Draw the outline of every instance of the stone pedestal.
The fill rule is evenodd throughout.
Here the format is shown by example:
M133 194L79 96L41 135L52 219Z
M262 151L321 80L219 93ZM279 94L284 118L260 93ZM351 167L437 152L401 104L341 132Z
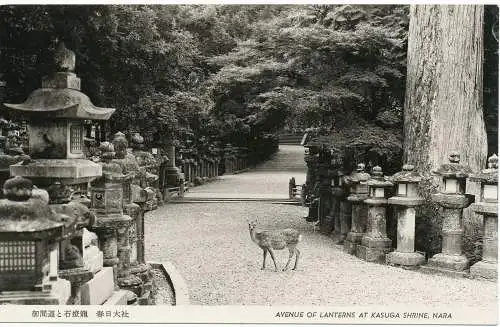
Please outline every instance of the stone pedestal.
M331 237L337 244L342 238L342 243L346 237L342 237L341 232L341 210L340 206L341 204L341 200L345 195L345 194L342 188L338 186L332 186L331 191L332 200L332 204L330 212L328 216L330 217L329 220L331 221L332 227L330 230L331 231Z
M339 203L340 207L340 214L339 212L340 220L340 235L337 244L342 245L344 244L346 238L349 231L351 227L351 218L352 214L351 203L346 199L344 199Z
M361 240L366 230L367 208L363 201L368 197L367 194L362 195L358 194L351 194L347 199L351 204L351 211L352 215L351 220L351 229L349 233L348 233L344 242L344 251L352 255L356 253L356 248L358 244L361 244Z
M368 206L368 216L366 230L366 234L364 234L361 240L361 244L358 244L356 248L356 256L366 261L373 262L377 262L381 263L385 262L385 255L391 251L392 241L386 236L386 209L387 199L370 198L364 201Z
M483 241L483 245L482 260L470 267L470 273L471 277L493 280L497 280L498 250L498 228L497 203L493 203L479 202L472 205L473 210L477 213L483 215L484 232Z
M68 299L68 304L73 305L77 305L88 304L86 303L82 303L82 286L94 278L94 273L84 268L72 268L74 269L59 270L59 276L64 279L69 281L71 284L71 296L69 300Z
M415 207L421 205L425 200L418 195L418 185L421 181L422 177L419 172L415 171L414 166L409 164L405 164L400 172L393 175L392 179L396 186L397 195L388 199L388 203L394 207L397 220L397 250L386 255L386 264L400 266L404 268L415 268L425 263L425 258L422 254L415 252L414 243L415 245Z
M415 238L415 207L410 207L396 206L397 224L397 250L386 255L386 263L392 265L396 265L409 268L418 266L425 263L425 258L422 254L415 252L414 248ZM389 204L395 204L393 197L389 199Z
M467 195L457 194L449 194L439 193L431 195L433 200L443 207L442 248L442 252L435 255L428 260L428 265L421 268L427 272L439 273L454 276L467 276L467 269L470 262L463 253L462 246L464 232L462 218L462 209L468 206L474 200Z

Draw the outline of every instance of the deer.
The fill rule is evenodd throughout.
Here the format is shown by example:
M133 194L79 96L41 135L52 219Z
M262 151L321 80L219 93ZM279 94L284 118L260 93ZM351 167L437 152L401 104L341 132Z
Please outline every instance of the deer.
M289 257L285 267L284 266L283 271L287 270L291 262L293 256L295 253L295 262L292 270L296 270L298 262L300 256L300 252L297 248L297 244L301 241L302 235L296 230L291 228L269 231L256 231L257 221L252 222L248 222L251 240L259 246L263 251L263 262L261 270L265 269L266 258L268 251L272 259L275 267L275 271L278 271L273 250L282 250L288 247L289 253Z

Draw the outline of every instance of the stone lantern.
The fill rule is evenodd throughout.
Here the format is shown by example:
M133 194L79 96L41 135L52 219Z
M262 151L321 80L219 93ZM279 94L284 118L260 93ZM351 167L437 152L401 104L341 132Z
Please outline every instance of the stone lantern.
M319 173L320 153L321 144L316 141L310 141L305 146L305 153L304 160L307 166L305 187L303 187L304 197L304 202L309 208L308 216L304 218L309 222L315 222L319 219L318 215L319 207L319 192L321 177ZM326 184L321 187L324 191L326 188Z
M55 53L56 72L42 80L42 88L33 91L25 102L21 104L4 104L14 116L18 116L27 122L29 154L33 160L10 166L11 175L27 177L40 187L45 188L57 181L65 185L85 185L102 174L101 167L95 163L85 159L84 146L84 122L88 120L106 121L114 113L115 109L96 107L84 93L80 92L80 79L74 74L75 64L75 54L60 43Z
M366 229L367 212L367 208L364 202L368 197L368 186L366 183L369 179L371 175L364 171L366 164L360 163L357 167L356 171L352 173L344 179L345 182L349 188L350 195L346 198L351 204L351 230L347 235L346 239L344 242L344 251L350 254L356 254L356 246L361 243L361 240Z
M342 236L341 229L340 204L343 197L345 197L345 191L343 185L343 178L344 174L343 169L337 168L330 171L330 189L331 193L332 201L331 209L327 220L331 222L333 228L332 237L336 242L343 242L348 231L345 231L346 235Z
M385 262L385 255L391 251L392 241L387 237L386 228L386 207L388 202L389 190L393 185L390 181L384 179L383 173L381 167L375 166L372 171L372 177L367 183L369 190L369 197L364 202L368 207L368 213L366 231L361 240L361 244L357 244L356 255L363 260L373 262Z
M476 263L470 267L470 276L475 277L496 280L497 276L498 250L498 238L497 234L498 226L498 158L495 153L488 160L488 168L484 170L480 173L473 176L469 179L481 182L481 197L480 201L471 205L472 209L478 214L483 215L484 234L483 241L482 260Z
M466 270L468 267L469 261L463 253L462 247L463 235L464 231L462 217L464 208L468 207L474 200L474 196L465 194L466 178L472 173L471 169L467 166L459 164L460 160L460 155L456 152L451 152L448 158L450 163L441 165L434 173L442 177L442 182L441 192L432 195L432 200L443 208L442 247L442 253L438 253L428 260L428 265L421 268L425 271L437 272L459 276L467 276Z
M128 181L133 177L133 173L123 174L123 169L119 163L113 160L115 156L114 145L108 142L102 142L100 146L101 154L103 176L92 182L91 189L91 208L96 216L96 221L93 228L99 237L100 247L104 255L104 266L113 267L115 280L120 288L132 291L136 294L141 293L143 284L142 280L131 273L131 254L130 233L129 229L134 222L130 216L124 214L123 209L124 205L123 190L123 184Z
M6 199L0 200L0 304L6 303L19 304L66 304L71 294L70 282L58 277L59 241L64 236L64 226L59 216L55 214L45 202L38 198L32 197L32 181L19 177L15 177L5 182L3 190Z
M415 240L415 207L423 203L424 199L418 195L418 184L421 180L421 176L418 172L414 171L414 165L403 165L402 171L395 174L392 178L393 182L396 183L396 195L388 199L388 203L396 207L397 220L397 250L386 255L386 262L391 265L397 265L408 268L418 266L425 262L425 258L422 254L415 252L414 246Z

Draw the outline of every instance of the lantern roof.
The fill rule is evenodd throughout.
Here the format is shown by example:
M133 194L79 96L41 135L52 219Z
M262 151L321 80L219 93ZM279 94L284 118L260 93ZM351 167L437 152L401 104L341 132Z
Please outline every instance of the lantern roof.
M422 179L422 175L416 171L414 170L414 166L409 164L406 164L402 166L402 171L395 173L391 178L393 182L419 183Z
M19 115L30 116L42 115L46 117L97 120L108 120L115 110L114 108L108 108L98 107L92 104L88 96L80 91L80 79L73 72L75 65L75 54L70 50L66 49L63 43L60 43L54 55L54 61L58 70L50 76L45 78L42 83L42 88L33 91L25 102L21 104L12 104L4 103L5 107L13 111Z
M460 155L457 151L452 151L448 156L449 163L442 164L438 169L433 170L433 173L444 177L461 178L459 179L467 178L472 172L471 168L466 165L460 165Z
M363 183L369 180L370 178L370 174L365 172L364 170L365 168L365 164L360 162L357 166L356 171L353 172L349 175L345 177L346 183L351 184L359 183Z
M6 181L3 189L6 199L0 199L0 235L6 233L20 238L27 237L34 239L58 239L62 237L64 232L64 225L62 221L62 217L58 215L50 208L48 204L39 198L32 197L32 193L33 185L31 181L22 177L17 176Z
M373 166L371 178L367 181L367 185L371 186L372 187L388 187L393 186L393 183L388 180L385 179L383 173L382 168L379 166L375 166L374 168Z
M498 183L498 155L494 154L488 158L488 168L485 169L481 171L482 172L470 176L470 179L474 181L478 181L486 183Z

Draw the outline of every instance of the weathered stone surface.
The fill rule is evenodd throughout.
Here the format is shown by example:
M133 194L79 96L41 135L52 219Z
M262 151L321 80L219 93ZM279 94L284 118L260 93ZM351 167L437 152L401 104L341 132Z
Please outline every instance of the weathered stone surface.
M71 287L70 282L64 279L59 279L51 283L51 288L50 292L15 291L13 292L6 291L0 292L0 304L36 305L66 305L71 296Z
M27 164L15 164L10 166L10 171L12 176L21 176L29 178L33 180L35 184L46 185L50 185L55 180L61 181L64 184L78 184L92 181L98 176L102 175L102 170L101 166L88 160L82 159L43 159L38 160L34 160Z
M462 194L454 194L438 193L431 195L432 201L436 202L441 206L445 208L451 208L460 209L468 207L472 203L474 202L474 195L468 194L460 195Z
M388 204L393 205L403 206L410 207L418 206L424 203L424 199L423 198L409 197L405 197L393 196L388 199Z
M477 213L483 215L492 215L497 216L498 214L498 205L497 203L477 202L479 203L475 203L471 204L471 208Z
M491 280L496 282L498 274L497 271L497 267L498 263L496 262L492 262L480 261L470 267L470 276L474 278Z
M461 255L449 255L442 253L438 253L428 260L428 267L433 269L433 267L446 269L454 271L463 271L467 269L469 261L465 256Z
M113 269L110 267L105 267L96 274L93 279L82 285L81 292L81 305L101 305L113 295L114 289Z
M390 265L406 266L408 267L421 265L425 263L425 258L422 254L414 252L408 253L410 252L401 252L396 251L386 254L386 263Z
M104 306L119 305L128 305L127 301L129 294L130 293L126 290L118 290L120 291L113 292L112 296L103 303Z
M103 268L103 263L104 257L103 252L99 250L98 245L98 239L96 234L91 232L84 228L83 231L82 241L83 251L83 259L84 267L93 273L97 273L99 271Z
M361 259L370 262L385 263L385 257L391 250L390 246L385 248L383 247L370 247L358 244L356 247L356 256Z

